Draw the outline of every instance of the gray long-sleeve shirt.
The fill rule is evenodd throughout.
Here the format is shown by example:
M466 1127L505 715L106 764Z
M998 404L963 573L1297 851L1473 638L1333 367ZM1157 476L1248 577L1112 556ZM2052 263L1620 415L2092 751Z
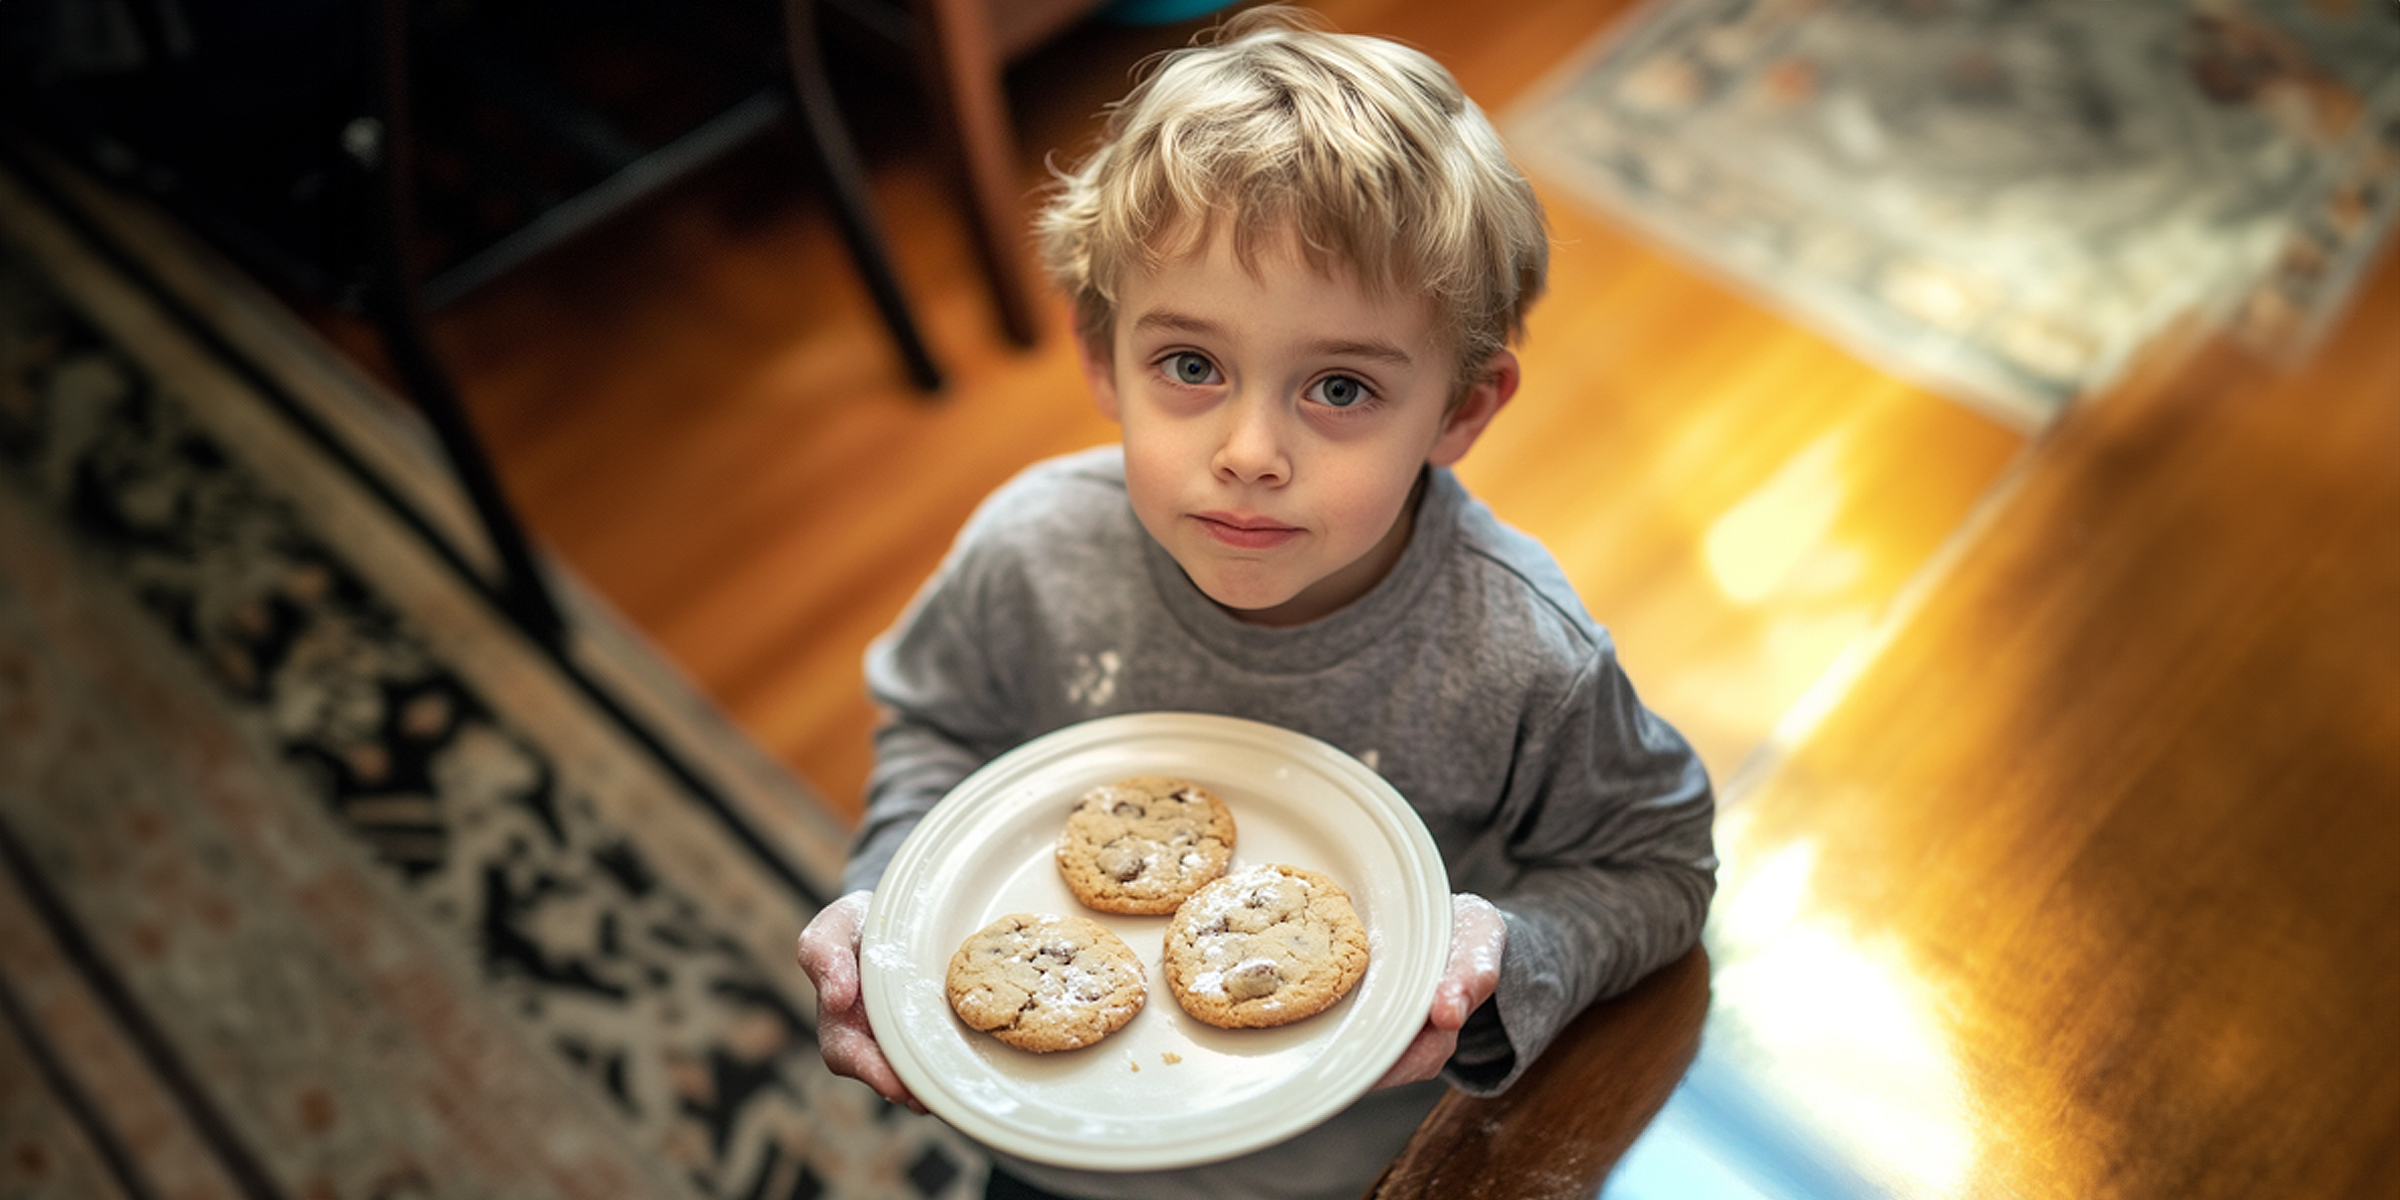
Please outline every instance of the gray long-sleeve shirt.
M1380 773L1421 815L1444 859L1452 890L1482 895L1500 908L1509 931L1496 995L1469 1026L1444 1076L1477 1095L1504 1090L1587 1003L1621 991L1695 944L1714 888L1713 796L1702 765L1679 734L1640 704L1610 643L1541 546L1500 522L1445 469L1428 468L1412 541L1388 577L1349 607L1298 628L1241 624L1202 594L1138 524L1126 495L1121 452L1112 446L1036 464L987 499L899 623L868 652L867 683L887 714L845 884L871 888L917 821L977 766L1036 736L1100 715L1161 710L1219 713L1282 725L1342 748ZM1010 1170L1067 1195L1357 1197L1393 1157L1441 1090L1430 1084L1373 1094L1308 1134L1233 1161L1153 1176L1080 1173L1009 1160Z

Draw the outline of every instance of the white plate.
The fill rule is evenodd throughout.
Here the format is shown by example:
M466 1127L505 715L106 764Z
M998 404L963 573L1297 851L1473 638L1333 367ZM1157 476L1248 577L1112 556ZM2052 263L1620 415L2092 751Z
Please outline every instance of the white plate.
M1333 746L1279 727L1207 714L1145 713L1097 719L1035 739L989 763L948 795L905 841L876 891L861 940L864 999L877 1039L902 1080L929 1109L972 1138L1027 1159L1096 1170L1168 1169L1226 1158L1281 1141L1318 1124L1364 1093L1400 1055L1424 1022L1447 958L1451 912L1444 864L1421 820L1382 778ZM1351 995L1316 1017L1274 1030L1222 1030L1194 1021L1176 1003L1160 968L1167 917L1122 916L1086 910L1071 896L1055 865L1052 847L1076 798L1092 786L1141 775L1174 775L1206 785L1228 803L1237 821L1233 864L1285 863L1322 871L1348 891L1370 937L1369 969ZM1094 1047L1048 1054L1018 1051L959 1022L947 1001L944 980L950 957L967 936L1001 916L1019 911L1075 913L1098 921L1128 941L1148 966L1149 1000L1131 1023Z

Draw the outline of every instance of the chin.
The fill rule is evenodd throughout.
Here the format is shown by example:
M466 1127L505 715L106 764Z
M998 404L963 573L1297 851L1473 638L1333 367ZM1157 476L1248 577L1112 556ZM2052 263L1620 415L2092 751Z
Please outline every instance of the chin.
M1221 606L1242 614L1265 613L1284 606L1295 598L1295 594L1278 591L1272 592L1248 589L1204 588L1203 592L1212 600Z
M1206 596L1218 605L1241 614L1263 613L1288 604L1299 595L1299 590L1276 585L1218 578L1204 580L1193 575L1195 583Z

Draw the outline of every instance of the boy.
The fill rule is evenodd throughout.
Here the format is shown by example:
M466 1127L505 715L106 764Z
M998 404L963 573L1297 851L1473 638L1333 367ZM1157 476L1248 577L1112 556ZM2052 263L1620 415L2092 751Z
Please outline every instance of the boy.
M1484 1095L1506 1088L1586 1003L1627 987L1695 942L1713 889L1712 791L1685 741L1639 704L1612 651L1544 550L1494 519L1448 472L1516 391L1520 367L1506 343L1544 282L1547 246L1539 204L1480 113L1430 58L1382 40L1326 34L1278 9L1239 14L1213 43L1173 54L1113 112L1103 145L1061 183L1039 219L1045 266L1076 303L1078 345L1098 407L1121 426L1123 444L1034 465L987 500L900 624L869 652L868 683L888 714L842 899L803 933L799 957L819 990L822 1050L832 1068L914 1104L875 1044L857 997L857 935L871 888L911 827L967 773L1019 743L1087 718L1146 709L1216 712L1291 727L1345 749L1381 773L1424 818L1446 860L1457 918L1449 968L1424 1029L1376 1091L1313 1131L1248 1156L1179 1172L1113 1176L1001 1159L992 1194L1096 1197L1360 1196L1449 1083Z

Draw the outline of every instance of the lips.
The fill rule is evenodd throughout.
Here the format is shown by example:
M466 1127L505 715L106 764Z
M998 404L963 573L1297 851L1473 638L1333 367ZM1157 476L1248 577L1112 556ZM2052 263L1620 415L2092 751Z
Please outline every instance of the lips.
M1254 550L1274 548L1300 535L1301 530L1266 518L1219 512L1206 512L1193 515L1201 527L1213 540L1231 548Z

